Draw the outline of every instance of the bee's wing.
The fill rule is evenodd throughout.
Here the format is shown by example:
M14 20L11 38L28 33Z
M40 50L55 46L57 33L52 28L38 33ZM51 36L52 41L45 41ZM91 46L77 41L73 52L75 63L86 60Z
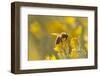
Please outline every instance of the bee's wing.
M55 42L55 45L60 43L62 38L61 39L61 35L57 35Z
M52 36L58 36L60 34L56 33L51 33Z

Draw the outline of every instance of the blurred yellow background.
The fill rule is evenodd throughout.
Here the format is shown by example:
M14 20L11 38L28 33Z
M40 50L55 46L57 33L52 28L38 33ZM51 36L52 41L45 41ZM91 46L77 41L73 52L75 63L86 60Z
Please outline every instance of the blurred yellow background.
M28 60L49 60L66 59L72 59L87 58L88 56L88 18L86 17L82 17L66 16L55 16L39 15L28 15ZM59 44L55 44L55 43L57 39L57 37L59 37L64 33L69 36L68 37L67 39L61 38L61 42Z

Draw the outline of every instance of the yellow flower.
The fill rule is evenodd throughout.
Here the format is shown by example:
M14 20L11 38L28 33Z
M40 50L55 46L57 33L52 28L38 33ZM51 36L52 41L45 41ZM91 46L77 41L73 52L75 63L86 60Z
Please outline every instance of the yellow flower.
M73 38L70 39L70 44L69 44L72 49L79 47L78 46L78 38L73 37Z
M88 40L88 36L89 35L85 34L83 36L84 41L87 42Z
M67 30L66 26L59 21L57 20L52 20L54 21L50 21L48 24L47 29L50 34L53 33L60 33L66 31L67 31Z
M61 44L57 44L57 46L56 44L54 50L57 52L61 52L62 50Z
M65 17L65 22L70 25L76 24L75 23L76 19L74 18L76 17L74 17L68 16L70 17Z
M80 25L78 26L77 26L73 32L73 36L80 36L80 35L82 32L82 26Z
M70 39L70 44L69 44L71 51L70 49L71 52L69 56L71 59L79 58L79 54L77 50L77 49L79 46L78 38L76 37L74 37Z
M50 55L52 56L47 55L46 58L46 60L56 60L56 59L55 55Z
M79 54L77 50L76 52L76 49L72 49L72 51L70 55L69 56L69 57L74 59L79 58Z
M50 56L48 54L46 57L46 60L50 60Z
M60 59L64 59L66 56L64 52L58 52L57 54L59 58Z
M55 55L52 55L51 58L51 60L56 60L56 59Z
M41 39L43 37L43 33L40 25L38 22L32 22L34 23L30 24L30 26L29 30L32 34L34 36L38 39Z
M36 22L35 22L31 24L30 31L33 33L39 33L41 29L40 30L40 25Z

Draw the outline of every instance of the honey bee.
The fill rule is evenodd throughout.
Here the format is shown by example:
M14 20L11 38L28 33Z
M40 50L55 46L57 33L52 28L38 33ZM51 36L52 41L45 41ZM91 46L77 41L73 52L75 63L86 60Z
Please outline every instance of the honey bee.
M67 40L68 36L68 34L64 32L58 35L57 36L55 43L55 45L56 45L66 40Z

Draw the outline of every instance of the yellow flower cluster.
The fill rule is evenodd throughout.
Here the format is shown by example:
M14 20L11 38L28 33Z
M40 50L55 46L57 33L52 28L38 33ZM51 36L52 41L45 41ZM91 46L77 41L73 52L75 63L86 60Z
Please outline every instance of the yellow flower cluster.
M63 56L59 58L79 58L79 54L77 50L78 46L79 46L78 43L78 39L77 38L73 38L71 39L70 39L69 43L68 41L64 41L59 44L55 45L54 51L55 50L58 54L59 56ZM69 49L69 50L68 51L68 49Z
M78 27L74 29L70 34L67 40L62 39L62 42L58 43L60 44L55 45L54 49L58 54L58 55L63 57L58 57L63 59L66 58L70 58L74 59L75 58L79 58L78 48L79 46L79 41L80 35L82 32L82 27L80 26L76 26Z
M77 50L76 49L72 49L71 53L70 53L69 57L75 59L75 58L79 58L79 54Z

